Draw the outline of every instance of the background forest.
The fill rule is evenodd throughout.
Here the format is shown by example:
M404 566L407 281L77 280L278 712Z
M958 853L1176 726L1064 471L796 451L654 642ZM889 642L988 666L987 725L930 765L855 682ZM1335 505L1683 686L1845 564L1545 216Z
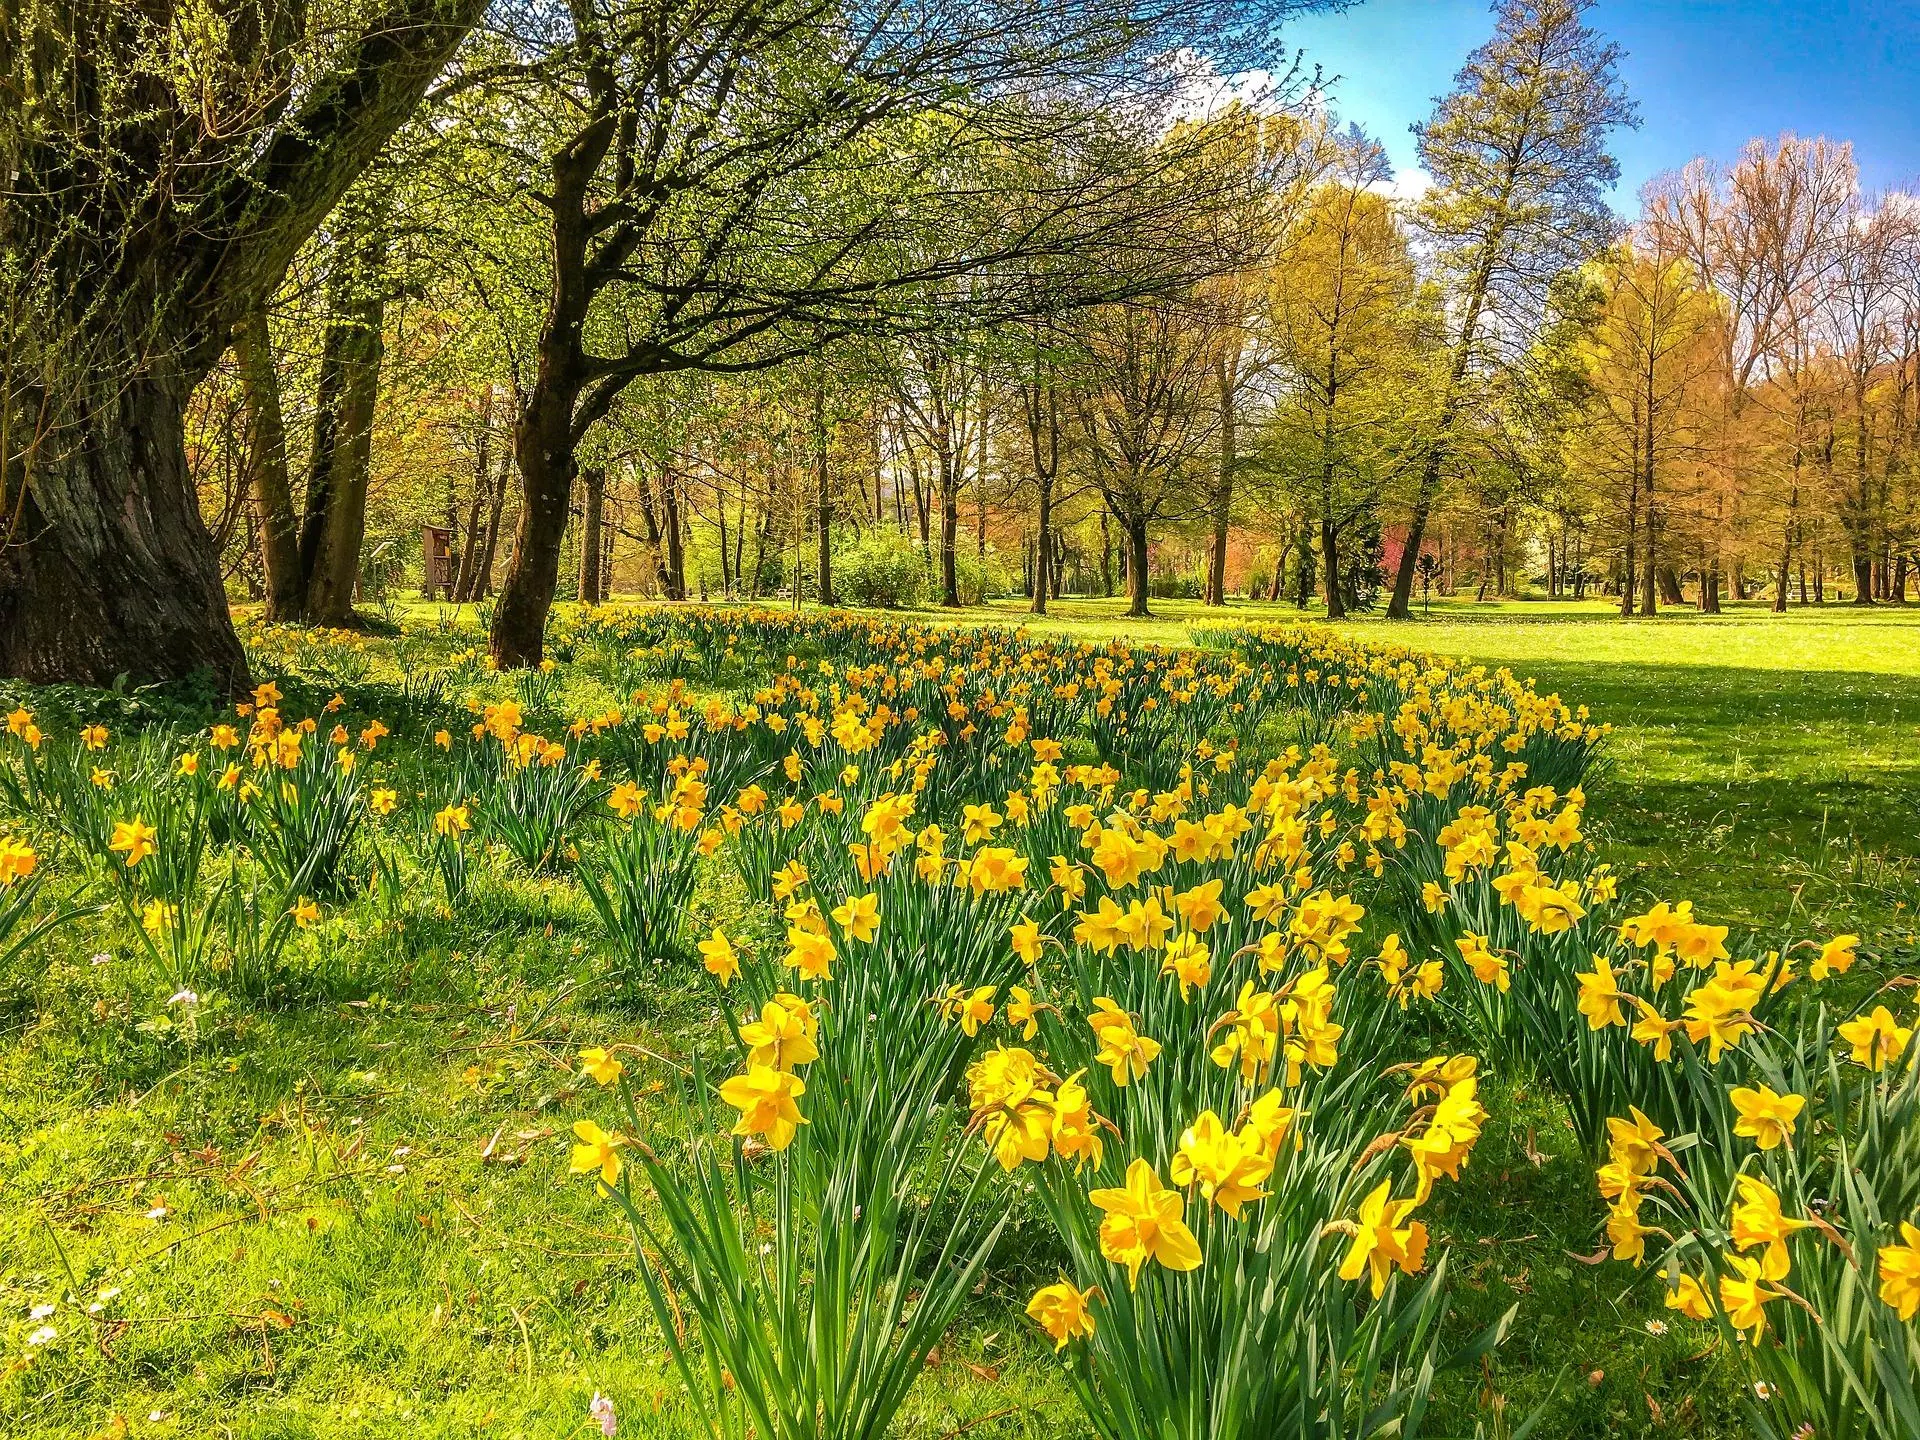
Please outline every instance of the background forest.
M611 148L571 201L541 188L564 136L526 137L581 103L583 77L529 76L524 36L488 35L309 241L194 396L187 435L194 476L230 591L288 617L343 622L357 585L365 604L422 590L421 526L444 527L453 551L440 599L492 597L520 544L550 547L558 598L806 598L879 606L957 605L1017 592L1043 612L1050 594L1317 599L1333 615L1430 594L1613 596L1627 615L1684 603L1904 600L1913 566L1920 385L1920 215L1907 195L1863 195L1847 144L1785 136L1650 182L1630 223L1609 212L1607 130L1633 120L1608 46L1570 5L1512 6L1417 137L1432 187L1400 199L1382 153L1302 66L1252 97L1196 113L1194 76L1181 76L1170 129L1032 136L1018 167L983 195L970 140L942 137L938 165L849 200L846 155L794 161L792 211L735 225L726 205L756 206L745 174L702 183L709 215L649 217L556 267L556 205L598 214L638 186ZM959 207L973 230L965 263L899 246L838 262L861 275L783 273L775 295L738 272L791 239L803 269L823 237L788 233L837 198L911 227ZM530 525L521 435L552 402L566 410L570 446L551 477L557 521ZM551 396L555 305L576 294L587 380L569 397Z

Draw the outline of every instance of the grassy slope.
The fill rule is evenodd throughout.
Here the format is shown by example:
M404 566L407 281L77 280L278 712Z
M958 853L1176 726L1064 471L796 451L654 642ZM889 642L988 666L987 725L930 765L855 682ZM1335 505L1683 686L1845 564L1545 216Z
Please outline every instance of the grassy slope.
M107 1330L64 1303L53 1318L62 1338L0 1386L0 1435L576 1435L593 1389L615 1395L630 1433L678 1434L673 1396L623 1239L582 1187L557 1183L568 1122L599 1107L559 1065L580 1043L635 1038L671 1054L711 1024L690 994L639 1019L570 984L592 974L590 917L561 890L490 879L457 922L420 918L396 934L360 916L312 946L296 984L272 1006L209 1007L192 1039L154 1026L166 998L102 931L69 933L48 960L0 978L0 1334L7 1360L23 1353L29 1305L118 1286L104 1314L133 1322ZM1448 609L1413 627L1358 622L1364 631L1513 665L1621 727L1592 809L1612 853L1723 918L1811 929L1857 916L1871 943L1911 956L1913 722L1899 723L1920 636L1903 615L1682 618L1626 626L1556 606ZM1435 1212L1454 1253L1469 1322L1521 1302L1521 1321L1490 1385L1523 1411L1568 1371L1543 1434L1732 1434L1730 1386L1695 1332L1648 1335L1647 1279L1568 1258L1594 1249L1595 1201L1552 1107L1506 1076L1488 1098L1497 1118L1459 1193ZM913 1435L1040 1436L1078 1433L1073 1408L1020 1319L1011 1277L984 1296L917 1398ZM1084 604L1048 627L1182 642L1198 608L1169 606L1164 621L1119 622L1109 606ZM1455 1387L1451 1420L1470 1429L1471 1387ZM1243 606L1233 618L1294 615Z

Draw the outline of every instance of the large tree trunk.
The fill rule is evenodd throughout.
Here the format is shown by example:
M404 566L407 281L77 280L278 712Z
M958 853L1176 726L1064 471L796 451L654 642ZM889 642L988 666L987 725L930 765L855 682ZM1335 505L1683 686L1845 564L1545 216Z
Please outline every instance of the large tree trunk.
M817 551L817 596L821 607L832 608L836 604L832 586L831 536L833 516L830 488L829 437L824 411L824 378L816 384L813 407L815 484L818 522Z
M491 485L489 515L484 543L467 599L476 600L492 595L494 591L493 577L498 547L498 541L510 478L512 455L509 447L503 454Z
M1311 602L1315 587L1315 569L1312 526L1303 518L1297 529L1294 544L1296 555L1295 597L1296 609L1305 610Z
M483 535L482 512L487 502L492 479L491 451L493 389L490 384L481 391L475 447L473 487L466 523L463 549L453 589L452 599L457 605L474 598L475 572L480 559Z
M169 680L207 669L225 693L236 693L249 683L246 658L234 632L214 549L187 469L183 414L195 377L175 370L162 347L156 360L107 365L74 380L70 396L35 455L13 542L0 550L0 672L36 682L74 681L107 687L123 676L137 682ZM20 503L17 471L8 477L8 503Z
M1873 569L1871 552L1856 538L1851 557L1851 565L1854 582L1854 594L1851 603L1857 606L1871 606L1874 602Z
M552 216L548 306L540 330L534 379L515 422L514 453L522 484L522 504L511 561L503 582L489 640L490 652L500 669L537 666L544 656L544 628L558 582L563 540L577 468L577 428L586 422L579 405L587 377L582 333L594 293L587 271L587 244L593 229L586 209L593 175L615 139L616 117L603 106L592 122L552 159L548 208ZM613 391L601 394L601 406L611 403Z
M1052 490L1051 478L1042 476L1037 483L1037 525L1036 558L1033 577L1031 613L1044 616L1047 612L1050 578L1053 567Z
M500 669L537 666L543 658L545 624L557 583L576 464L571 432L573 392L570 386L552 384L537 388L515 424L515 457L522 481L522 503L512 557L500 591L490 637L490 650Z
M298 525L293 508L286 439L278 379L265 306L251 307L234 333L234 350L247 416L247 457L266 582L267 617L279 622L298 617L304 601L305 579L302 569Z
M1329 620L1345 619L1347 610L1341 589L1337 532L1330 520L1323 517L1319 527L1319 533L1326 600L1327 616Z
M1128 612L1129 617L1149 617L1148 605L1149 558L1147 521L1143 515L1128 518L1125 528L1128 540L1128 576L1130 599Z
M0 282L27 301L27 350L42 351L57 394L25 396L27 409L55 425L22 461L17 448L0 483L14 527L0 556L0 670L38 680L172 679L210 666L222 686L243 687L248 677L185 458L184 406L249 311L265 302L302 244L408 115L484 8L485 0L392 0L314 43L299 29L303 6L240 7L222 38L222 60L271 101L210 120L200 85L174 86L148 53L169 9L106 4L8 7L6 47L33 71L34 106L12 106L6 141L11 193L0 211ZM24 397L11 392L3 403L17 412Z
M665 556L665 589L669 599L682 602L688 598L686 578L681 497L678 472L669 461L662 473L662 506L664 522Z
M940 563L943 605L957 609L961 603L957 577L958 477L958 458L944 452L939 458L941 519L940 530Z
M1388 619L1411 619L1410 600L1425 529L1451 447L1451 431L1456 417L1480 319L1484 310L1491 285L1495 256L1491 248L1483 248L1466 293L1461 330L1454 343L1446 387L1442 394L1437 425L1423 461L1416 499L1403 545L1387 614Z

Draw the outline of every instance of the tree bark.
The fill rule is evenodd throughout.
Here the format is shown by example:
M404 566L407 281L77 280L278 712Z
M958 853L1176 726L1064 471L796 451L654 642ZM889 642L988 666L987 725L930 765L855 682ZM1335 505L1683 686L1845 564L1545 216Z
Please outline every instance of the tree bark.
M1323 517L1319 529L1327 613L1328 620L1340 620L1346 618L1347 610L1341 590L1339 569L1338 534L1330 519Z
M1037 482L1037 519L1036 562L1033 575L1031 613L1038 615L1046 615L1053 562L1052 485L1050 478L1042 477Z
M509 469L512 463L511 450L502 455L499 467L493 477L485 542L468 597L472 601L494 594L493 577L498 548L498 542L509 482Z
M1854 582L1854 594L1851 603L1857 606L1870 606L1874 604L1872 559L1869 551L1856 543L1851 556L1851 565Z
M678 473L670 461L662 471L662 504L666 545L665 560L666 589L669 600L683 601L689 597L686 579L682 511Z
M129 23L130 6L93 4L10 9L10 50L44 66L36 109L13 134L10 195L0 230L0 271L48 276L52 301L33 317L57 393L43 411L58 425L11 476L20 523L0 561L0 672L46 681L166 680L211 666L220 685L240 689L249 680L185 457L185 405L249 311L265 302L301 245L402 123L484 8L484 0L389 0L361 26L341 29L324 58L292 85L284 75L302 37L297 26L235 22L224 39L237 72L264 76L283 98L215 135L196 95L183 102L138 50L151 44L152 25ZM107 75L147 76L131 89L99 81ZM275 6L277 21L301 7Z
M490 637L490 651L501 669L538 666L544 654L544 627L557 582L575 467L574 448L570 432L572 392L563 385L552 385L532 395L515 425L515 458L522 480L522 507L515 533L513 554L501 588Z
M236 693L249 683L247 662L231 623L216 556L186 465L184 410L196 377L176 370L163 355L145 365L112 364L78 377L48 439L34 457L15 544L0 552L0 672L38 683L73 681L107 687L123 676L141 682L175 679L206 669L225 692Z
M514 454L521 478L522 504L511 559L494 616L489 650L500 669L538 666L544 655L544 628L558 580L563 539L577 467L577 429L588 417L578 414L587 376L583 331L594 291L587 270L587 246L593 229L587 200L595 172L614 142L618 122L609 97L601 97L600 112L551 160L551 257L547 311L540 329L534 380L515 423Z
M1478 326L1491 284L1494 257L1490 250L1483 250L1466 298L1461 332L1456 341L1435 432L1423 459L1418 490L1396 573L1387 615L1389 619L1411 619L1410 601L1417 563L1431 509L1450 448L1451 430L1456 416Z
M957 459L947 451L951 448L943 445L938 461L940 468L939 498L941 507L940 540L940 563L943 606L957 609L961 604L957 575L958 484Z
M489 384L481 392L475 448L473 490L466 523L463 550L453 589L453 600L455 604L465 603L474 597L475 574L482 550L482 513L488 499L492 481L491 452L493 388Z
M1144 516L1133 516L1127 520L1125 528L1129 544L1128 557L1128 576L1130 595L1128 616L1138 618L1149 617L1148 598L1149 562L1147 521Z
M1314 552L1311 526L1303 517L1295 535L1296 567L1295 604L1298 609L1305 610L1310 603L1315 588L1314 567Z
M815 483L818 527L817 562L817 590L820 606L831 609L836 603L832 586L831 534L833 521L832 500L830 492L829 437L824 410L824 376L816 383L813 406Z
M281 622L299 616L304 601L305 579L301 561L299 532L292 501L285 429L266 309L263 305L251 308L235 329L234 349L247 415L247 456L266 585L267 617Z

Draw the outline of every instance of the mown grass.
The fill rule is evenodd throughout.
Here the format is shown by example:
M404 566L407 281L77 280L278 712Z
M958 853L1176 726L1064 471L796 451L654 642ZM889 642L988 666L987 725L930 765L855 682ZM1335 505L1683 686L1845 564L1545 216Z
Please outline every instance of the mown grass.
M565 1062L583 1044L636 1040L663 1058L639 1083L656 1084L716 1023L695 990L667 988L636 1011L602 986L591 916L569 888L488 870L458 916L416 913L398 928L359 906L303 942L290 981L265 1001L208 999L190 1024L113 932L92 921L0 975L0 1249L0 1436L580 1436L592 1392L614 1396L627 1434L687 1434L625 1236L583 1186L563 1181L566 1125L600 1108ZM1590 819L1611 856L1723 921L1810 933L1858 928L1886 964L1911 969L1916 745L1909 692L1920 658L1920 617L1830 612L1618 623L1590 607L1435 607L1432 620L1401 626L1355 621L1360 632L1512 666L1616 724L1609 772L1593 786ZM1453 1247L1461 1335L1519 1303L1519 1322L1490 1372L1448 1386L1441 1433L1499 1432L1544 1404L1543 1436L1739 1434L1730 1372L1694 1326L1665 1327L1649 1275L1582 1260L1598 1249L1599 1204L1558 1108L1522 1074L1489 1081L1492 1122L1462 1185L1435 1205L1437 1238ZM1041 1245L1018 1239L927 1377L902 1428L917 1438L1079 1436L1085 1426L1019 1310ZM1046 628L1178 643L1220 613L1167 604L1164 619L1130 623L1104 603L1068 602ZM51 1301L59 1339L28 1354L29 1309ZM1296 618L1291 607L1233 607L1227 619ZM394 676L381 668L355 693L375 700ZM999 606L966 618L1019 619Z

